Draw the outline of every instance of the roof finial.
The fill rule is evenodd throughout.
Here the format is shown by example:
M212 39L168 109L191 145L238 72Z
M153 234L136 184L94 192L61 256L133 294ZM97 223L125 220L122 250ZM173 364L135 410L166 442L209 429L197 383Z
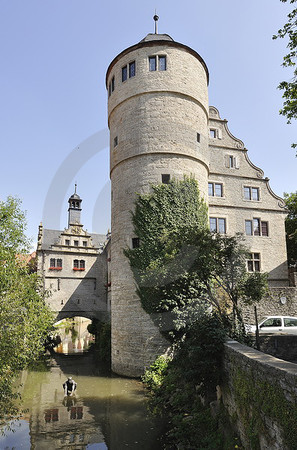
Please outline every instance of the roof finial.
M76 195L77 184L76 182L75 185L75 193Z
M158 34L158 27L157 25L159 24L157 24L159 17L156 13L156 9L155 12L155 14L153 18L155 22L155 34Z

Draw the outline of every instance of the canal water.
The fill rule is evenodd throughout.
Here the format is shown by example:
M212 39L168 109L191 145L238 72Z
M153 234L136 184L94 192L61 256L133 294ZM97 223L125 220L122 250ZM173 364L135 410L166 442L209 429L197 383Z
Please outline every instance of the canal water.
M27 449L41 450L62 449L118 450L127 449L147 449L157 450L162 448L160 441L161 431L161 424L149 416L143 386L138 380L128 379L112 374L104 364L97 362L95 353L87 352L77 354L74 349L73 353L64 354L58 353L50 357L46 363L31 371L23 371L21 379L21 389L23 415L20 420L11 424L13 431L6 431L5 435L0 436L0 450ZM77 389L75 397L64 397L62 384L66 381L68 376L72 376L77 383Z

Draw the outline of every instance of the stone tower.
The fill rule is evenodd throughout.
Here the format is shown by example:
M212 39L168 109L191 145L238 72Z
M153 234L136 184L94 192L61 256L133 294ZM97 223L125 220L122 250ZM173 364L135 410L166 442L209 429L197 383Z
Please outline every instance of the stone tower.
M108 122L110 130L110 173L112 188L112 209L111 278L112 368L116 373L128 376L139 376L150 363L168 346L148 315L143 310L135 290L135 282L127 259L123 253L123 249L135 245L131 215L137 193L149 192L151 184L166 183L170 178L183 179L184 175L193 176L198 180L201 193L207 202L207 195L209 164L208 129L208 69L200 55L185 45L175 42L169 35L153 33L146 36L143 40L121 52L109 65L106 76L106 82L108 94Z

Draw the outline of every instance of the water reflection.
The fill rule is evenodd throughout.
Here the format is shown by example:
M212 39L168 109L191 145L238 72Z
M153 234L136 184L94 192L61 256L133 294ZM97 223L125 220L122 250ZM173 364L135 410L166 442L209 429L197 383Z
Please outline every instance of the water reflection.
M76 317L69 319L64 319L56 323L55 328L58 335L61 341L53 350L57 353L69 354L74 353L81 353L89 349L90 344L94 342L94 336L89 333L87 329L88 325L91 324L91 320L87 319L83 317Z
M0 438L0 449L20 448L43 449L106 449L119 450L128 448L137 449L161 449L158 438L160 430L156 423L147 415L144 393L142 386L138 381L112 376L104 366L98 366L94 363L93 354L88 354L72 356L58 355L51 359L48 371L27 372L23 375L24 381L22 392L24 407L29 411L23 416L22 425L22 433L10 434L5 438ZM62 385L68 376L73 376L78 385L75 396L65 398ZM21 446L30 439L30 447ZM23 426L27 423L28 427Z

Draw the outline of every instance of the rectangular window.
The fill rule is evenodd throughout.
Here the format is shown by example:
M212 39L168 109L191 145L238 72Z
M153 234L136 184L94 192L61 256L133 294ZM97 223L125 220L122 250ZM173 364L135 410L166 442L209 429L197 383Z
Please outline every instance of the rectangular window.
M74 260L73 263L73 268L79 268L79 261L78 260Z
M122 82L126 81L127 79L127 65L123 67L122 68Z
M50 267L56 267L56 260L53 258L51 258L50 261Z
M169 184L170 180L170 174L162 174L162 183L165 184Z
M252 221L250 220L246 220L245 223L245 231L246 235L247 235L251 236L252 234Z
M111 81L109 84L108 91L110 97L112 91L111 90Z
M214 196L214 184L212 183L208 183L208 195L210 196Z
M138 248L140 245L140 241L138 237L134 238L132 238L132 249Z
M166 56L159 56L159 70L161 71L165 71L167 69L166 60Z
M249 256L248 260L247 258L247 268L249 272L260 272L260 253L252 253Z
M229 166L230 168L234 168L235 166L235 157L230 155L229 158Z
M212 138L216 138L216 130L214 129L210 129L209 133L210 131L210 137Z
M115 136L114 139L114 149L118 144L118 136Z
M244 197L246 200L250 200L259 201L259 188L252 187L246 186L244 186Z
M149 57L149 70L151 71L155 71L157 70L156 63L156 56L153 56Z
M87 247L87 241L83 241L83 247Z
M80 260L80 269L85 269L85 261L84 260Z
M75 240L74 242L74 246L78 246L79 245L79 241Z
M65 245L69 246L70 244L70 240L68 239L65 240Z
M262 221L257 218L252 219L254 220L245 220L245 231L246 235L253 236L251 235L258 236L268 236L268 222L266 221Z
M220 183L214 183L210 182L209 184L208 182L208 192L209 196L212 196L223 197L223 185Z
M226 232L226 220L227 219L223 218L210 217L209 219L210 231L213 232L217 232L225 234Z
M62 268L62 259L57 259L57 266L58 268Z
M197 142L201 143L200 142L200 133L197 133Z
M260 236L260 219L253 219L253 234L256 236Z
M135 69L135 61L131 62L129 64L129 78L134 77L136 72Z
M111 92L113 92L115 88L115 78L113 75L111 82Z
M268 236L268 222L266 221L261 221L261 235L264 236Z

